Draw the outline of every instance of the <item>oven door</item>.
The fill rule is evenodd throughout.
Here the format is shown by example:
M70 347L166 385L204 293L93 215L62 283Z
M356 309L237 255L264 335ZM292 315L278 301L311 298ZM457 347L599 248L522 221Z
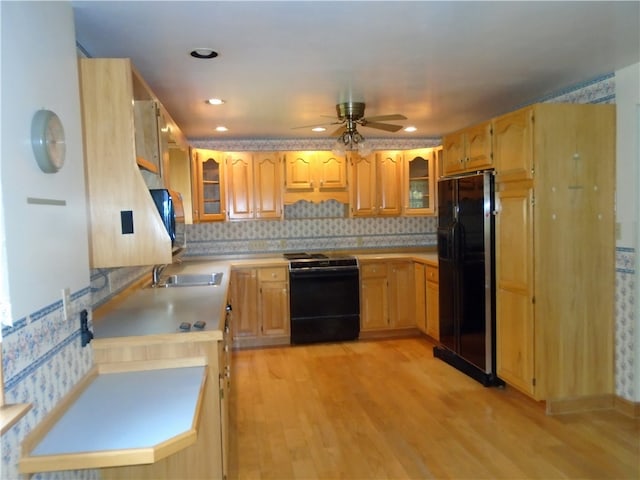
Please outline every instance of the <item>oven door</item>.
M360 312L359 289L359 270L355 268L332 268L325 267L316 269L307 269L291 270L290 275L290 297L291 343L307 343L329 341L340 341L357 339L359 335Z

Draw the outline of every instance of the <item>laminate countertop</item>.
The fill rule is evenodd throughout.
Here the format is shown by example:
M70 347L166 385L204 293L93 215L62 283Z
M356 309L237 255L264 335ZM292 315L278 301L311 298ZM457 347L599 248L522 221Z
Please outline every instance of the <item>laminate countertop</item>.
M115 301L103 315L93 321L94 339L98 341L109 338L172 334L206 334L221 340L224 323L230 274L230 262L205 262L183 263L169 273L222 273L222 279L219 285L213 286L145 287L134 292L121 301ZM186 331L180 329L181 323L187 323L192 327ZM204 322L204 328L198 329L193 326L199 321Z
M97 342L106 339L154 335L179 334L183 335L198 334L206 334L221 340L224 323L231 268L236 267L247 267L288 266L288 261L278 254L244 258L194 259L171 265L165 270L164 275L179 274L196 274L221 272L223 276L219 286L146 287L141 288L120 301L114 301L105 312L93 321L94 337ZM381 253L353 253L359 261L411 260L438 266L437 252L385 252ZM199 321L205 322L204 328L196 329L193 325ZM181 323L188 323L192 327L185 331L180 329Z

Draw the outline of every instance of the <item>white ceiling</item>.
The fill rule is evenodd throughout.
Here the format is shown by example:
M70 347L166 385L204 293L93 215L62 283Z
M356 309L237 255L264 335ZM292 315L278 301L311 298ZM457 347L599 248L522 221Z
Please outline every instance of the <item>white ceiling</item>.
M330 122L338 101L362 101L367 104L365 116L401 113L409 119L394 123L417 126L417 133L389 133L364 127L360 132L369 137L435 137L510 110L562 89L640 61L640 2L431 2L317 1L311 2L175 1L73 1L78 44L92 57L129 57L188 138L291 138L329 136L335 127L322 134L292 127ZM220 54L215 60L196 60L188 54L196 47L211 47ZM227 103L216 107L203 103L209 97L222 97ZM224 134L213 131L218 124L230 129Z

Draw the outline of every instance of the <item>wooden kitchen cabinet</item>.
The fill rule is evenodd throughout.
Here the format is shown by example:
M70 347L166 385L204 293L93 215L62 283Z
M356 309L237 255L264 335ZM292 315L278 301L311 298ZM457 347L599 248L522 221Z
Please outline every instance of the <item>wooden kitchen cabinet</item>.
M580 408L594 408L611 405L613 393L613 349L615 264L614 213L615 141L615 105L537 104L494 120L494 147L496 170L496 307L497 373L504 381L538 400L546 400L548 413Z
M393 260L389 261L361 262L361 331L392 330L398 330L415 329L416 324L415 315L414 266L411 260L401 261Z
M409 150L404 152L404 178L402 191L404 199L403 214L408 216L417 215L431 215L435 214L435 150L430 148Z
M361 331L384 329L389 327L389 300L387 284L388 282L388 274L386 262L367 263L362 262L360 267L361 281L360 316L361 314Z
M194 177L193 183L194 187L194 199L195 197L193 217L195 222L222 221L226 219L226 204L225 187L224 156L222 152L204 149L192 149L192 157Z
M185 366L204 359L206 363L207 378L204 387L205 391L200 408L200 418L196 443L152 463L101 468L100 475L103 479L149 480L183 478L225 479L228 474L228 459L229 393L231 373L231 358L229 346L229 333L226 327L220 340L219 332L211 332L150 336L126 337L98 340L93 342L94 360L97 366L121 365L127 363L148 365L152 362L163 362L168 365ZM171 448L164 444L165 450ZM113 455L117 458L117 450Z
M380 151L361 158L356 152L352 154L350 160L352 173L351 204L350 210L353 217L383 216L398 216L402 213L401 192L403 165L403 155L401 151Z
M348 180L347 163L344 157L336 156L330 151L295 151L284 153L285 173L285 204L291 204L301 200L316 202L331 199L346 203L348 202Z
M90 263L91 268L105 268L172 263L172 246L171 241L149 192L149 187L162 187L163 183L158 156L158 145L156 136L142 149L144 127L136 123L135 102L147 102L156 106L157 100L133 67L129 59L79 59L79 69L89 221ZM140 168L148 172L153 180L146 182ZM152 158L140 157L142 150L149 151ZM148 121L157 128L157 120L155 116Z
M226 166L228 209L228 219L278 219L282 217L282 193L281 156L276 152L227 152L226 157Z
M439 270L437 266L427 264L425 273L426 277L426 334L436 341L439 341Z
M480 124L469 127L457 132L444 136L443 141L443 175L450 175L490 168L493 166L492 143L492 125L491 121L487 121Z
M434 340L439 341L439 288L438 267L431 264L427 264L416 262L414 263L415 295L416 325L421 331L429 336Z
M426 265L419 262L414 262L414 281L416 298L415 296L415 307L416 325L420 331L426 334L427 326L427 308L426 285Z
M288 344L290 340L288 269L284 267L264 267L234 268L231 274L230 286L234 320L232 330L232 334L234 346L239 348L253 346Z

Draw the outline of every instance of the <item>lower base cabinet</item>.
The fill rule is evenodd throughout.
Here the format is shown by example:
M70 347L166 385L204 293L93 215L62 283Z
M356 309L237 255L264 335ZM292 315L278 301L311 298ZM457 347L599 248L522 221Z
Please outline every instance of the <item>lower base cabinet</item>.
M430 336L433 340L439 341L439 272L438 267L431 265L426 265L426 315L427 319L426 326L426 334Z
M93 342L94 362L99 365L103 363L166 360L175 360L179 366L181 360L206 357L207 361L207 376L199 423L197 442L154 463L106 468L100 470L101 478L105 480L145 480L198 478L215 479L223 479L228 477L228 441L229 410L228 405L231 370L230 359L229 331L226 327L223 341L216 339L206 333L188 334L194 338L186 341L184 336L175 334L143 337L126 337L122 340L97 341Z
M361 307L361 332L368 332L411 329L415 330L416 325L415 314L415 290L414 269L412 260L402 261L360 261L361 283L360 301Z
M439 274L438 267L431 264L417 262L414 265L415 295L416 326L424 333L434 340L439 341Z
M289 344L290 338L288 272L286 267L250 267L248 268L234 268L231 273L230 292L234 320L232 328L233 345L237 348L259 346Z

